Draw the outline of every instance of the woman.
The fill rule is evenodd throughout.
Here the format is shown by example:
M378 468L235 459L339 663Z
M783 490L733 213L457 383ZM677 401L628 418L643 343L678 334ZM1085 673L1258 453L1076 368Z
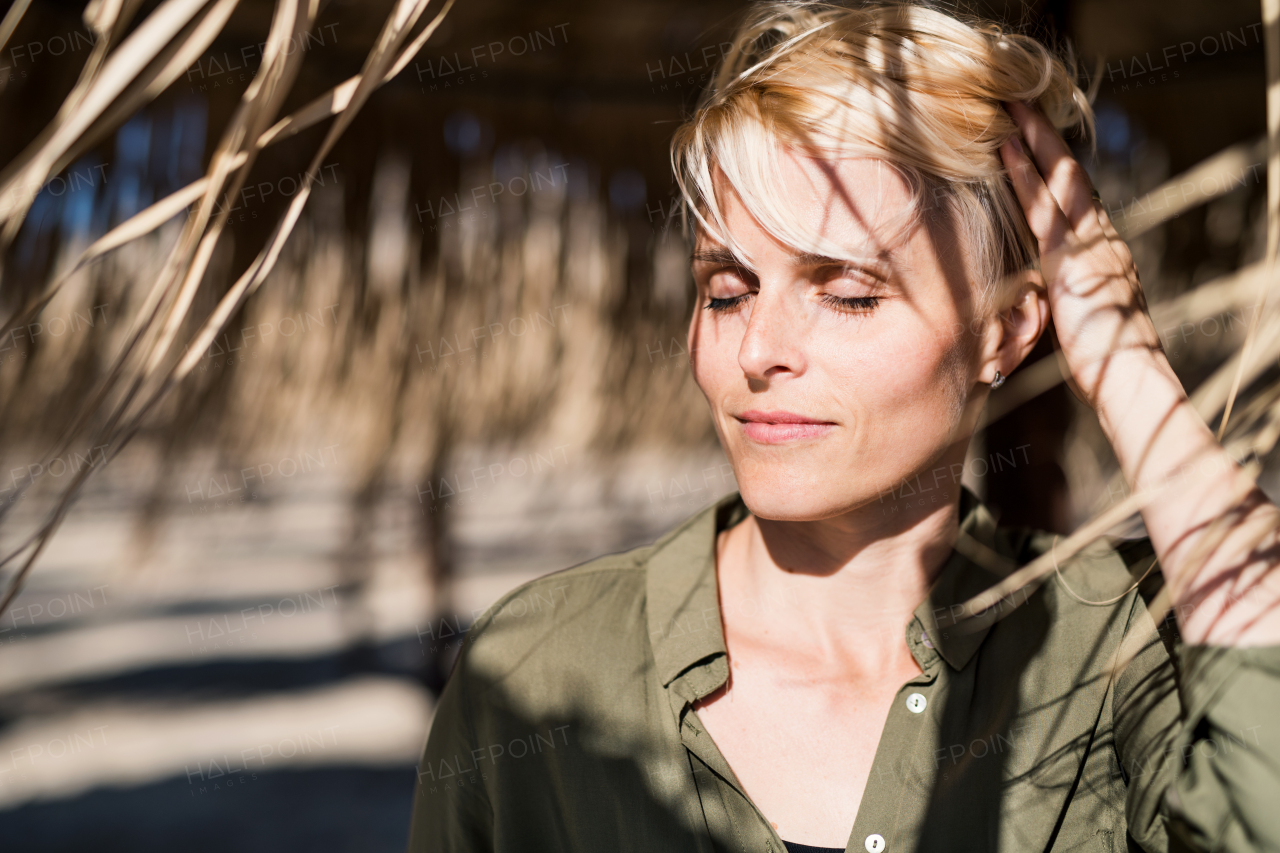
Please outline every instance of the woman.
M1277 510L1213 440L1163 356L1130 256L1056 129L1091 126L1091 111L1066 66L1035 41L923 8L882 4L851 9L786 3L761 6L743 26L709 94L673 142L673 158L694 226L697 303L688 333L692 367L741 490L648 547L594 561L519 588L478 621L440 701L420 768L410 849L425 851L655 851L1280 849L1280 577L1275 570ZM1097 544L1061 564L1050 582L1022 589L975 617L962 605L1056 544L1051 535L1002 529L955 477L988 395L1028 355L1052 316L1074 391L1095 410L1131 487L1149 496L1141 512L1151 539ZM1147 612L1162 577L1177 611L1176 633Z

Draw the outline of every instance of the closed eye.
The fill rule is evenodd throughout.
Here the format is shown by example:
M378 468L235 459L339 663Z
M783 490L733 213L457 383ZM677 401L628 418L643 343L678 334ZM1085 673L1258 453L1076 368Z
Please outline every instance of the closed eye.
M708 302L705 308L713 313L730 313L743 305L747 298L753 294L747 293L736 296L724 298L709 297Z
M825 294L822 299L824 303L832 306L842 313L853 314L864 314L873 311L881 301L881 297L875 296L842 297L831 294Z

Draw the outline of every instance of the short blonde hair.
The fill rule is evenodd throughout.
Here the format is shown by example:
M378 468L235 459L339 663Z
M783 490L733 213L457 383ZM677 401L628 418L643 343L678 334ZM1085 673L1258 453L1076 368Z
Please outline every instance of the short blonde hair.
M886 161L906 179L913 192L912 219L926 206L948 218L958 233L985 303L1007 276L1038 264L1038 248L1004 170L998 148L1018 130L1001 102L1035 102L1056 127L1093 135L1093 113L1078 84L1073 60L1060 57L1034 38L1006 32L996 24L965 20L927 7L898 2L871 2L850 6L804 2L767 2L755 7L737 31L730 50L693 115L678 129L671 146L672 165L683 197L686 229L699 228L736 252L714 190L714 172L719 169L757 221L778 240L801 251L848 258L848 248L816 244L812 226L789 215L784 195L774 178L780 150L788 146L822 158L865 157Z

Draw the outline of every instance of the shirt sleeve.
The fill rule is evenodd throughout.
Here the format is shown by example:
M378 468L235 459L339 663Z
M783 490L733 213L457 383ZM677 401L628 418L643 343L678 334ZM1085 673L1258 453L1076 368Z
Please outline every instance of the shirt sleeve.
M1127 786L1126 813L1130 836L1142 850L1154 853L1178 850L1230 853L1280 850L1280 647L1237 648L1182 645L1172 615L1156 627L1142 603L1155 589L1149 587L1137 602L1125 642L1138 647L1132 661L1117 678L1113 703L1116 753Z
M1127 786L1125 807L1129 835L1146 853L1165 853L1170 849L1168 834L1169 813L1164 793L1178 777L1177 744L1182 721L1182 707L1178 689L1176 628L1171 619L1157 628L1151 622L1142 600L1138 598L1133 615L1136 626L1131 624L1121 647L1123 655L1132 644L1137 646L1135 656L1117 677L1113 701L1114 741L1121 774Z
M1170 834L1186 848L1198 851L1280 851L1280 647L1234 648L1191 646L1181 648L1179 691L1185 717L1175 742L1179 773L1166 792L1170 817Z
M486 769L479 767L476 739L470 708L467 647L463 651L438 702L418 771L410 830L409 853L477 853L494 850L492 811L486 791Z

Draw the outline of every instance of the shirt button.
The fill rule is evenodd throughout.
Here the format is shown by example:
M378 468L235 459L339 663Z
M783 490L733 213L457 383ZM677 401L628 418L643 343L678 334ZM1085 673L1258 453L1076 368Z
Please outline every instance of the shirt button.
M906 706L912 713L918 714L923 712L927 705L927 700L921 693L912 693L907 697Z
M868 853L882 853L886 846L884 838L878 834L871 834L865 838L864 846Z
M927 633L928 632L922 632L920 636L920 640L923 645L929 649L933 649L934 646Z

